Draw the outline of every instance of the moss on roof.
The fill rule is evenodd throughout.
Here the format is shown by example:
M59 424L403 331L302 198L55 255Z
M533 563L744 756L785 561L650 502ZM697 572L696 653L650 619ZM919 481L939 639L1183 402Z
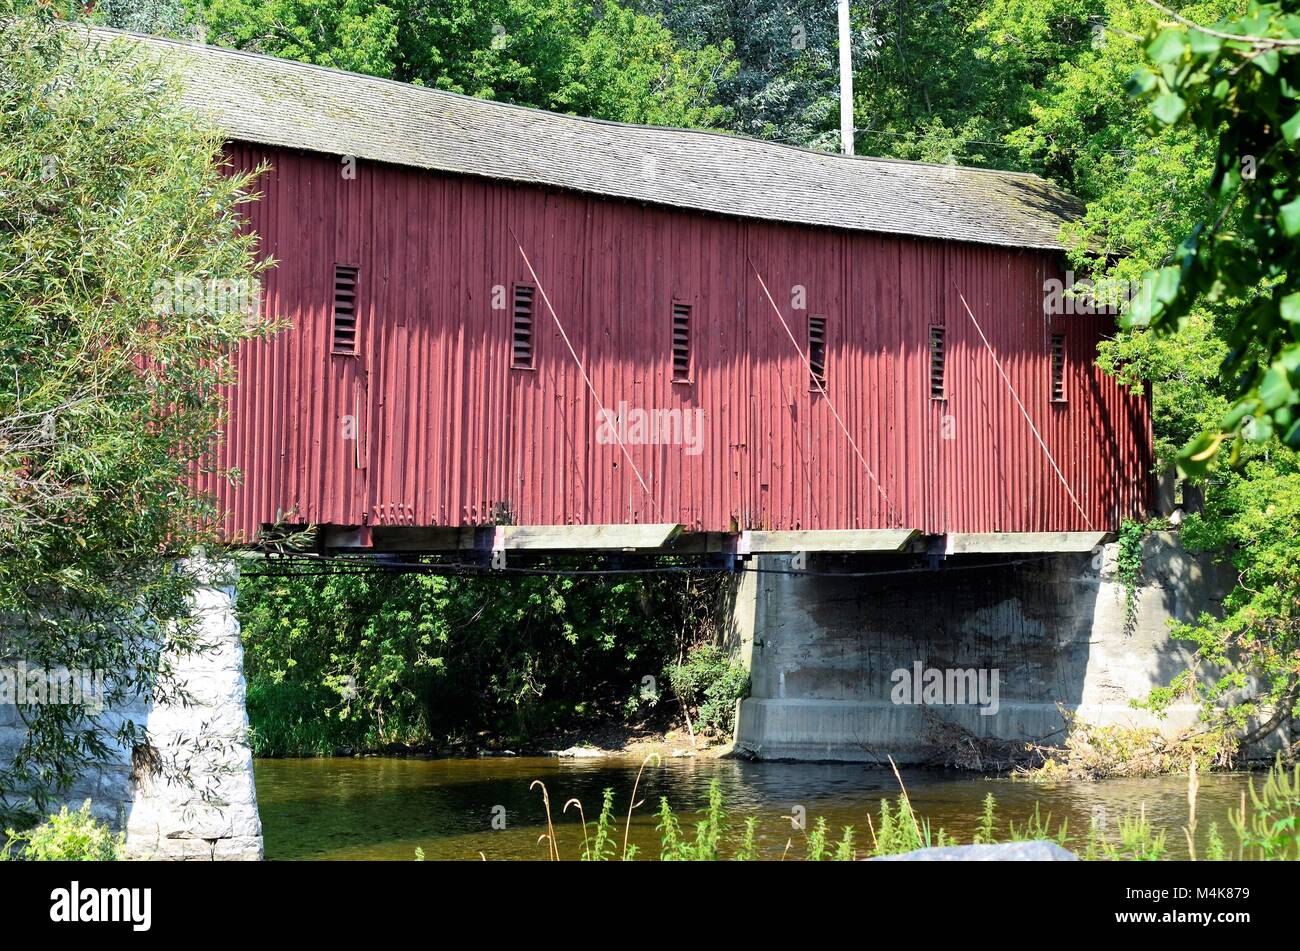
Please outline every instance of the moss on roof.
M864 157L847 157L720 133L623 124L562 115L253 54L98 29L90 32L100 41L127 39L174 65L182 77L186 104L212 120L229 139L540 185L741 217L865 231L1030 248L1060 249L1060 226L1080 213L1078 201L1037 175Z

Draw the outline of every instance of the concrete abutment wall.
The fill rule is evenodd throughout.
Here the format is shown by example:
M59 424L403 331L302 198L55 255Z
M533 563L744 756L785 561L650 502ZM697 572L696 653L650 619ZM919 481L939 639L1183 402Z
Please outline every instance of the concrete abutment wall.
M1061 742L1064 724L1058 705L1097 725L1155 726L1172 734L1197 723L1195 705L1177 703L1162 720L1130 706L1186 668L1193 647L1169 637L1168 622L1219 610L1233 579L1228 571L1182 550L1175 535L1157 532L1143 543L1143 578L1131 619L1126 606L1126 588L1117 576L1118 546L1113 544L1093 553L997 559L979 554L947 559L938 571L902 571L902 558L890 565L876 558L868 566L807 560L808 573L791 572L788 556L760 556L738 580L732 598L733 644L751 671L751 696L740 705L736 750L763 759L925 762L937 752L929 734L936 721L956 725L984 739ZM829 577L818 570L884 572L866 577ZM926 694L939 676L948 689Z

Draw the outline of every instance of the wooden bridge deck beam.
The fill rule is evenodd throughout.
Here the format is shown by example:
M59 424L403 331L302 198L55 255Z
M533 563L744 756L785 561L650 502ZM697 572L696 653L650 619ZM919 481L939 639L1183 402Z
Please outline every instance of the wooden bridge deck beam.
M902 550L919 532L913 528L892 530L750 531L741 533L739 554L758 554L804 552L885 552Z
M528 525L505 525L495 527L493 550L557 551L584 550L611 551L636 551L662 549L681 531L682 526L674 523L654 523L656 524Z
M1091 551L1103 542L1107 532L1039 532L1029 533L1017 532L1013 533L953 533L946 536L944 553L949 555L978 553L1001 554L1032 553L1036 554L1086 552Z
M926 535L915 529L868 529L789 531L689 532L673 522L648 524L524 525L437 527L376 526L370 529L323 525L318 541L322 550L409 553L517 551L543 555L549 552L633 552L650 555L728 554L743 557L766 554L907 552L942 556L976 554L1042 554L1088 552L1104 542L1108 533L1100 532L965 533Z

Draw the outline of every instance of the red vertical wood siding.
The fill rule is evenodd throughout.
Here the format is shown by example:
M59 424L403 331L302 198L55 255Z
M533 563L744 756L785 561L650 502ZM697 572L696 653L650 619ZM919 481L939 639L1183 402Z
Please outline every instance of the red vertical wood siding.
M228 536L243 540L277 519L318 524L447 526L489 523L506 513L518 524L680 522L690 530L914 527L929 533L1109 529L1148 510L1152 495L1149 405L1095 368L1095 344L1114 327L1112 317L1043 316L1044 281L1061 275L1055 253L748 221L363 162L347 180L336 157L233 144L227 151L237 168L270 161L248 221L278 265L265 279L265 308L292 321L291 330L241 349L221 461L243 472L238 487L204 479L224 509ZM535 370L511 369L512 285L533 283L510 232L517 234L605 407L704 410L704 450L694 456L682 445L628 445L627 449L652 491L647 497L618 445L597 442L598 409L538 292L534 304ZM827 318L827 392L889 500L882 499L761 291L753 269L759 270L802 348L809 314ZM358 266L358 355L330 354L334 264ZM959 288L1087 515L1077 510L1036 441L958 297ZM672 383L671 310L674 299L692 305L693 381ZM929 327L946 327L948 399L929 395ZM1067 336L1067 401L1051 403L1050 333ZM492 309L493 287L503 288L505 309ZM806 309L793 309L795 288L804 288Z

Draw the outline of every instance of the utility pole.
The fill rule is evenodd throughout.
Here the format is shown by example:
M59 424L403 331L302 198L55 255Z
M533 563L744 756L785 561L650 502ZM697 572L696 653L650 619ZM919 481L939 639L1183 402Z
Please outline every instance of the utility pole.
M842 153L846 155L854 155L853 91L849 0L838 0L839 69L840 75L840 124Z

